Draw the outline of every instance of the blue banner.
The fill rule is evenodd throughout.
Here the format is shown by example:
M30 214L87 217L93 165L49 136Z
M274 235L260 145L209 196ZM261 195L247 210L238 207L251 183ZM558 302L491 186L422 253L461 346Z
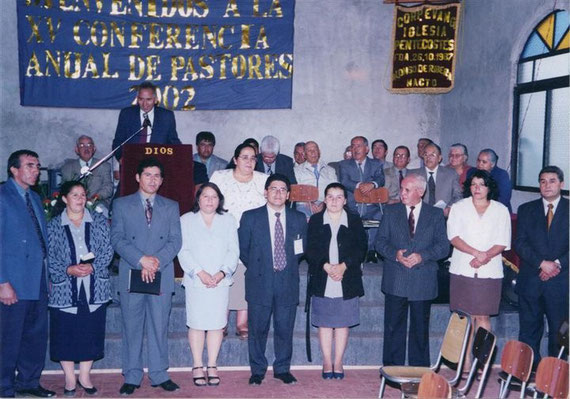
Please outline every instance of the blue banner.
M136 88L142 81L151 81L159 88L159 102L166 108L179 110L248 109L291 108L293 65L294 0L17 0L21 105L35 106L119 109L136 102Z

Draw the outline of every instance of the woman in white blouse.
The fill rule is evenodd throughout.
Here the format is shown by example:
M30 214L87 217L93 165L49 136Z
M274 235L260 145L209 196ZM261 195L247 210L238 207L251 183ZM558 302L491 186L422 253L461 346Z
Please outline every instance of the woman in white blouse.
M230 287L239 256L239 249L236 220L224 210L224 198L217 186L210 182L202 185L197 192L194 209L181 217L182 238L183 242L178 258L185 273L183 283L186 293L186 306L189 344L193 355L193 374L194 384L198 386L211 385L219 385L220 379L217 373L216 362L223 338L223 329L227 323L227 313ZM207 344L208 361L206 372L203 368L202 356L205 340Z
M464 199L459 201L452 206L447 225L448 237L454 248L451 259L450 298L450 310L459 310L471 315L473 320L472 336L479 326L491 330L490 315L498 315L503 275L502 252L510 249L511 235L511 223L509 211L504 205L492 199L498 197L497 184L487 171L477 170L464 184Z

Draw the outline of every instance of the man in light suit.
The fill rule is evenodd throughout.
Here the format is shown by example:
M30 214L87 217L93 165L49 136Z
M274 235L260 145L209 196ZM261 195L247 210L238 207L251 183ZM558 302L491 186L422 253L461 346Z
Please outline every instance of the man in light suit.
M178 203L156 194L162 184L164 170L162 164L152 158L146 158L138 164L136 179L139 184L139 190L134 194L116 199L114 203L111 233L111 241L114 249L121 257L119 268L119 291L122 316L122 348L123 356L122 365L125 381L120 390L120 395L130 395L139 387L143 377L142 351L144 330L146 326L149 376L152 387L160 387L167 391L174 391L180 388L168 377L168 323L174 289L174 279L173 260L181 248L181 229L179 219L179 208ZM141 274L144 282L152 282L157 272L161 272L160 295L134 293L128 292L130 269L142 270Z
M62 178L62 183L67 181L76 180L82 175L81 169L85 167L90 167L99 162L100 159L93 157L97 149L92 138L86 135L82 135L77 139L75 151L79 158L77 159L68 159L61 168ZM111 166L107 161L100 165L88 176L82 181L86 185L88 198L92 198L95 194L108 210L112 196L114 187L112 181Z
M462 193L462 189L459 183L459 177L455 171L444 167L439 167L442 160L441 149L437 144L431 143L424 147L424 162L425 166L417 169L410 170L409 173L416 174L423 176L427 182L427 188L423 200L430 205L443 209L444 215L447 218L452 204L463 198Z
M375 248L385 258L382 285L382 290L385 295L383 365L404 365L406 356L406 333L408 308L410 313L410 327L408 333L408 365L413 366L430 366L429 345L429 324L431 301L438 295L438 283L437 278L438 260L444 258L449 253L449 242L446 235L445 219L441 210L421 201L426 188L426 180L420 175L410 175L402 181L401 196L401 203L386 206L382 222L380 225Z
M36 184L40 171L40 165L37 153L29 150L19 150L9 156L7 168L10 179L0 187L0 363L0 397L14 397L15 393L21 396L50 397L55 396L55 392L44 389L40 384L40 377L44 367L48 333L47 308L47 239L46 222L40 197L29 188Z
M115 149L130 136L145 125L148 125L140 133L129 140L128 143L181 144L177 134L176 125L174 113L161 107L155 106L157 102L156 86L149 82L143 82L139 87L137 97L137 101L138 105L125 108L120 111L118 122L112 147ZM114 154L119 161L122 154L121 148Z
M557 356L560 349L557 342L557 332L563 320L568 320L569 296L569 223L569 200L561 196L561 191L564 185L564 176L562 170L555 166L546 166L539 172L539 179L541 198L524 204L518 207L516 236L514 247L521 260L520 271L517 279L516 290L519 296L519 339L532 347L534 352L534 367L540 362L540 344L544 329L544 314L547 318L549 335L548 346L548 356Z
M246 212L242 216L239 229L240 258L247 269L245 279L246 299L248 303L248 324L249 330L248 345L251 374L249 385L258 385L262 383L268 366L265 351L271 318L273 315L275 360L273 364L274 377L288 384L296 383L296 378L290 373L293 339L293 332L297 306L299 302L299 271L298 264L303 253L306 240L306 218L304 214L285 206L289 195L290 183L286 176L274 173L266 180L265 189L266 205Z
M407 167L410 159L410 150L405 146L399 146L395 148L393 155L393 166L384 169L385 179L385 186L388 190L389 194L389 203L395 203L400 202L400 184L407 175L408 171Z
M213 154L214 148L216 144L216 139L213 133L206 131L201 131L196 136L196 146L197 152L193 156L193 160L203 164L206 166L208 179L209 179L216 170L225 170L229 162Z
M280 142L276 137L269 135L262 139L260 147L260 152L257 156L257 161L255 170L270 175L276 173L284 175L287 177L291 184L297 184L297 183L294 171L294 163L292 158L280 153Z
M362 136L356 136L351 141L352 159L341 161L339 165L339 182L346 187L348 194L348 206L351 211L360 215L360 218L380 220L382 217L382 208L380 204L356 204L354 197L354 192L359 189L364 195L373 189L384 186L385 180L382 162L368 157L369 149L368 140ZM369 250L366 262L373 262L377 261L374 245L377 229L373 228L368 230L368 246Z

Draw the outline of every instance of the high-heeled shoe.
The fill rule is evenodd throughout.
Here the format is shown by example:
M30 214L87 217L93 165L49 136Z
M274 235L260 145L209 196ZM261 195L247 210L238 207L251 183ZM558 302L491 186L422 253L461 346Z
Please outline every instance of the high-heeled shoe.
M80 381L78 379L77 384L77 385L83 389L88 395L93 395L97 394L98 390L93 386L89 388L82 385Z
M329 380L334 378L334 372L332 371L327 372L323 371L322 372L322 378L326 380Z
M338 373L333 370L333 378L335 379L342 380L344 378L345 374L344 373L344 369L342 372L338 372Z
M192 373L194 385L199 387L203 387L208 385L207 380L207 376L205 372L204 371L204 375L200 376L194 376L194 370L203 369L203 366L198 366L200 367L196 367L192 368Z
M64 397L75 397L76 393L76 389L75 388L71 389L68 390L68 389L64 387Z

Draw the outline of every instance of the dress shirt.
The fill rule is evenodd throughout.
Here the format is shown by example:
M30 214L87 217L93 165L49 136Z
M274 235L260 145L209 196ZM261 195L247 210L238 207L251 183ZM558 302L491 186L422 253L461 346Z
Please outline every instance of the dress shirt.
M148 128L146 142L149 143L151 138L152 130L153 125L154 127L154 108L155 110L154 106L148 113L146 113L149 120L150 120L151 126ZM145 112L144 112L141 107L140 112L141 124L141 128L144 121L144 116Z
M355 161L358 168L361 168L362 173L364 174L366 162L367 162L368 157L365 157L363 161L357 161L355 158L354 161ZM365 183L367 181L363 181L356 184L356 188L358 188L361 183ZM372 184L373 182L375 188L378 188L378 186L376 182L372 181ZM383 167L382 170L384 169Z
M26 189L22 188L12 177L10 177L19 194L20 194L25 205L26 201L25 194L29 192L30 188ZM38 221L39 222L43 216L44 211L42 210L44 209L38 209L38 206L36 205L36 201L31 200L31 198L30 198L33 209L35 214ZM46 245L47 243L47 238L43 238L46 240Z
M419 219L420 214L423 201L420 201L418 204L414 205L413 216L414 214L414 233L416 232L417 226ZM407 218L409 221L410 210L411 212L411 207L407 205L406 206L406 212Z
M313 165L306 161L299 165L295 166L294 170L296 179L298 184L304 184L318 187L319 194L318 201L324 201L324 192L329 183L338 182L336 173L334 169L326 164L320 161L317 164L317 169L319 172L319 176L318 183L315 174Z
M146 203L147 198L144 197L144 195L139 191L140 196L142 205L143 205L143 209L146 210L146 206L147 202ZM149 197L148 198L150 201L152 207L154 207L154 205L156 194L154 194Z
M88 161L87 162L80 158L79 157L80 170L84 167L90 167L91 161L92 163L92 158Z
M426 181L429 181L430 175L430 173L433 173L433 178L435 183L437 184L437 173L439 168L439 164L434 170L430 170L427 166L425 167L426 173Z
M281 213L279 218L283 228L284 244L287 237L286 236L286 217L285 212L286 214L285 206L279 211L275 210L268 205L266 206L268 213L269 221L270 235L272 252L273 262L274 264L274 260L275 244L274 246L275 238L275 225L277 218L274 214L277 212Z
M548 209L548 205L551 204L553 205L552 211L554 215L556 212L556 210L561 198L561 196L558 196L558 198L551 202L548 202L546 199L542 198L542 199L544 210L545 217L547 215Z
M275 169L275 165L276 163L274 162L270 165L269 165L263 162L264 169L264 173L269 174L270 169L271 170L271 174L275 174L276 173Z

